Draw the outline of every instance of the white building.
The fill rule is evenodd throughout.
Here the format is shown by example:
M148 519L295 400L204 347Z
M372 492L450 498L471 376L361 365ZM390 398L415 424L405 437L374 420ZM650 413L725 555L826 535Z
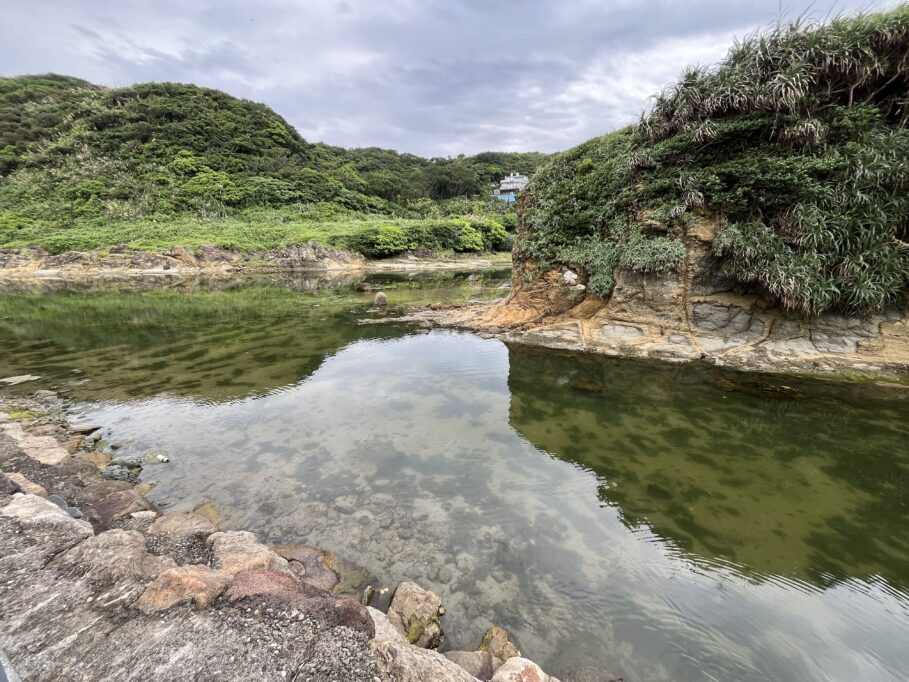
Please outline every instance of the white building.
M529 182L529 177L516 173L510 173L506 177L501 180L498 188L493 190L493 193L498 199L509 202L514 202L518 194L526 187Z

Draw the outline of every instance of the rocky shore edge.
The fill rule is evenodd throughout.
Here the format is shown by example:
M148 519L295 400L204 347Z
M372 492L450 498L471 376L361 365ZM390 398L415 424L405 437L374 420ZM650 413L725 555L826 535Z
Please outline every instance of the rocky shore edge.
M68 423L65 403L52 391L39 391L29 397L0 397L0 534L4 549L0 561L0 666L8 680L119 680L180 679L411 682L559 682L519 652L504 629L491 627L475 651L437 651L444 638L440 597L408 580L397 585L385 612L370 606L375 590L368 584L356 599L335 569L330 551L308 546L266 547L249 531L221 531L208 513L162 512L144 497L149 488L136 482L141 460L99 450L99 425ZM618 679L605 671L589 671L576 677L574 682L605 682Z
M780 340L765 336L751 338L740 335L737 325L743 314L741 308L728 302L707 304L695 312L700 315L684 335L639 319L630 320L601 317L542 316L528 318L526 309L520 308L510 296L504 299L430 305L413 309L395 319L400 323L415 323L427 328L436 327L467 330L485 338L497 338L504 342L579 352L673 363L702 362L744 371L826 377L839 380L876 381L892 385L909 386L909 312L888 309L884 314L849 318L826 314L806 321L790 321L795 331L791 337Z
M154 252L135 249L122 245L95 251L74 251L53 255L38 246L21 249L0 249L0 279L17 280L86 280L98 278L126 278L140 276L235 275L239 274L297 272L328 273L371 271L414 271L488 268L498 266L511 267L509 254L438 254L431 252L420 252L382 260L368 260L359 254L323 246L312 242L259 252L234 252L215 245L203 245L192 251L180 245Z

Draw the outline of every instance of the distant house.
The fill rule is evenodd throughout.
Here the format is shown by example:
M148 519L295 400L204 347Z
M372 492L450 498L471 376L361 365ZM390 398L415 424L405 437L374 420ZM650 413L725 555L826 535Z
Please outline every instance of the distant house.
M501 180L498 187L493 190L493 194L497 199L508 202L514 202L518 194L526 187L529 182L529 177L516 173L511 173Z

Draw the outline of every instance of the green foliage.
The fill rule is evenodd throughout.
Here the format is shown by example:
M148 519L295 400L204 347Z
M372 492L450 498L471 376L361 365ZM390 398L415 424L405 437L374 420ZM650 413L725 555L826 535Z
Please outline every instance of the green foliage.
M152 83L111 90L63 76L47 75L0 79L0 247L40 245L52 251L94 248L135 241L168 247L165 225L193 226L211 242L234 247L282 243L288 234L317 234L324 243L335 236L340 241L370 226L359 242L368 253L390 253L400 247L400 239L372 231L377 218L390 225L421 219L429 221L421 235L406 234L407 248L462 250L500 249L509 240L482 222L485 218L513 228L514 209L491 200L489 182L512 170L531 172L548 157L541 154L489 154L451 159L430 159L378 149L345 149L305 142L289 124L264 105L234 98L215 90L174 83ZM256 225L237 231L237 224L263 209L281 210L280 225L304 225L281 231L274 239L260 239ZM453 227L450 220L470 215L468 228ZM149 230L147 239L130 225ZM201 243L191 234L185 243Z
M587 269L593 290L603 295L612 289L612 269L618 265L646 272L671 268L685 255L682 240L698 216L721 223L714 247L728 273L743 283L757 283L789 308L814 313L830 309L862 312L880 309L901 296L909 282L909 100L909 6L902 5L890 12L836 19L827 24L796 23L753 36L735 45L724 62L712 69L692 69L660 95L636 127L592 140L562 154L537 172L522 201L524 229L516 245L517 252L546 264L571 261ZM666 233L654 237L649 224L660 223Z

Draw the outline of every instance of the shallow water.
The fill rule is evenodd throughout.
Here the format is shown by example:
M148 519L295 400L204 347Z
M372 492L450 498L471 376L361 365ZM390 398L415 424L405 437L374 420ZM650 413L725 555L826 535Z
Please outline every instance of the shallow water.
M905 389L740 374L702 366L669 366L511 346L465 333L421 330L391 322L365 325L373 295L355 292L353 282L275 278L96 292L8 293L0 297L0 375L32 373L61 388L79 414L110 427L105 439L122 443L125 454L167 450L171 464L146 466L143 479L157 482L151 499L185 510L210 500L221 510L224 527L254 530L269 542L322 544L370 569L386 586L411 578L443 596L448 648L474 648L492 623L509 628L522 651L564 679L585 666L606 666L630 680L901 680L909 666L909 393ZM369 277L389 294L393 313L410 303L495 297L509 274L499 271L469 282L466 273L419 278L385 275Z

